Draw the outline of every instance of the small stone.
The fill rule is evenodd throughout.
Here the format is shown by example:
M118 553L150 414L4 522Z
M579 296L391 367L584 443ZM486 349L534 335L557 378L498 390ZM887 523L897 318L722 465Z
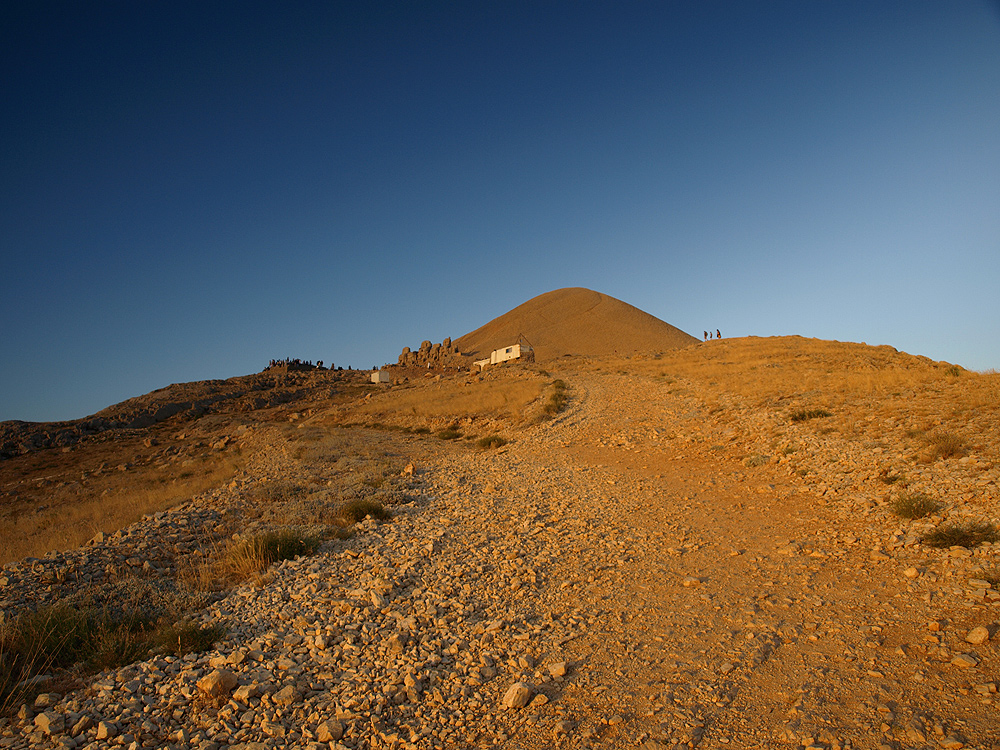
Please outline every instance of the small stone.
M104 721L98 722L96 737L98 739L108 739L116 737L118 734L118 729L116 725L112 723Z
M959 750L965 746L965 739L957 735L950 735L939 741L943 750Z
M286 686L274 694L273 697L274 702L280 705L289 706L302 700L300 695L293 686Z
M316 733L316 737L318 741L327 743L333 741L339 741L343 735L345 729L343 723L337 720L328 720L320 724L317 728Z
M93 719L89 716L85 714L76 721L71 730L71 735L74 737L81 735L93 726Z
M575 722L567 720L561 720L555 723L554 734L557 737L567 735L575 728Z
M978 665L979 661L973 654L963 653L955 656L951 661L952 665L963 668L971 668Z
M976 645L980 645L986 642L990 639L990 633L987 627L982 626L978 626L969 631L965 638L966 642Z
M523 708L528 705L534 693L534 689L526 683L522 682L516 682L509 687L504 696L502 702L503 706L508 709Z
M52 707L58 702L61 697L59 693L41 693L36 698L33 705L36 710L41 710Z
M682 585L685 587L692 587L697 586L702 582L699 578L691 576L685 576L682 580Z
M222 698L229 695L237 683L237 677L233 672L223 669L217 669L199 680L198 679L197 686L200 692L209 697L215 699Z
M903 574L906 578L914 579L920 576L920 571L915 567L910 567L905 570Z
M554 663L548 665L547 669L550 674L555 677L564 677L568 672L567 662L561 661Z
M35 716L34 721L34 725L48 735L61 734L65 729L65 717L61 714L49 711L45 711Z
M250 699L256 696L259 691L254 685L241 685L233 692L232 697L235 700L244 705L248 704Z

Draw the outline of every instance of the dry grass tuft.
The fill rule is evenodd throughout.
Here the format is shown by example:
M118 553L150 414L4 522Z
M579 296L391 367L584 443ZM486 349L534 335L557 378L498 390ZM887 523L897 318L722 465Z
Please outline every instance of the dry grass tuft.
M927 440L928 444L928 451L924 458L925 462L929 463L935 460L963 456L966 452L965 442L958 436L954 434L945 432L941 432L930 436Z
M477 447L484 450L492 449L501 447L509 443L506 439L498 435L490 435L479 439L476 442Z
M358 498L350 501L344 504L338 511L338 516L347 523L359 523L369 516L380 521L388 520L391 516L390 511L383 506L380 502L374 500Z
M932 547L943 548L956 546L967 547L973 547L985 542L993 542L997 540L997 532L993 524L986 522L969 522L964 524L948 524L940 526L925 536L921 541L925 544Z
M285 528L265 532L251 537L235 540L222 548L216 548L206 563L179 572L178 577L185 585L197 591L220 591L244 581L262 582L265 573L275 562L303 555L314 554L320 542L318 538L300 533L293 529Z
M824 409L811 409L807 410L804 409L793 412L790 416L790 420L793 422L800 422L818 418L824 418L833 416L832 413Z
M220 626L198 627L188 622L167 625L166 619L155 625L145 617L127 613L113 616L106 610L58 603L24 613L0 630L0 714L4 714L39 690L42 684L36 677L55 672L91 673L126 665L144 657L153 649L178 656L210 648L225 632Z
M892 503L892 511L902 518L913 519L921 518L942 509L942 504L936 500L921 492L914 492L910 493L904 493L896 497Z

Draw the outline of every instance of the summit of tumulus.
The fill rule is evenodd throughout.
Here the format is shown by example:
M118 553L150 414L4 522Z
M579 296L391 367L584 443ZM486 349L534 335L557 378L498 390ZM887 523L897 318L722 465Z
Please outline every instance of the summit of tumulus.
M566 355L609 356L678 348L697 343L698 339L663 321L627 303L602 293L585 288L573 287L547 292L528 301L456 340L455 344L462 353L477 358L488 356L493 350L509 345L522 336L534 347L536 360L548 360Z

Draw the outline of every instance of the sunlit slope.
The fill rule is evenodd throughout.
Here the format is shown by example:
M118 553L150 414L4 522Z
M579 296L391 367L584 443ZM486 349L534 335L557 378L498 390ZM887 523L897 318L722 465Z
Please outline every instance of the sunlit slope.
M534 348L537 360L547 360L567 354L598 356L625 355L642 351L661 351L690 345L699 341L675 327L633 306L607 295L584 288L564 288L538 296L455 341L462 352L478 358L488 356L491 351L515 342L522 334Z

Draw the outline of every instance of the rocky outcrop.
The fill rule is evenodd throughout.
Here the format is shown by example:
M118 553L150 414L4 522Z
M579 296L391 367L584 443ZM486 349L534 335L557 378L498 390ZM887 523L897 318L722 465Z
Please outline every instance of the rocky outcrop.
M439 344L433 344L428 340L423 341L417 351L413 351L408 347L404 347L398 359L398 365L408 367L429 367L466 366L468 358L462 355L459 347L453 344L450 337Z

